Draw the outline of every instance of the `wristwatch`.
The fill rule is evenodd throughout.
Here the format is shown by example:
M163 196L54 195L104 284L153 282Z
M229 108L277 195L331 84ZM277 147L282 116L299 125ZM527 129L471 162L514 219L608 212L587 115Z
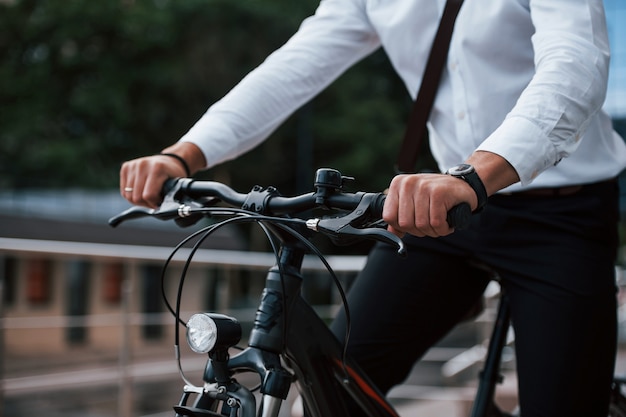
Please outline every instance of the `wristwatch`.
M448 169L446 173L447 174L463 180L469 184L476 194L478 203L476 212L480 211L486 205L488 198L486 190L482 181L476 172L473 166L469 164L460 164Z

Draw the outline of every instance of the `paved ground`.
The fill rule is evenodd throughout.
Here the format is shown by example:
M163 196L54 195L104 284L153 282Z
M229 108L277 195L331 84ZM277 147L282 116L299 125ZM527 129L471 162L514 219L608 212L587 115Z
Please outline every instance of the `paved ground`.
M27 363L12 361L5 364L3 416L16 417L26 415L45 415L49 417L111 417L124 415L124 405L120 401L124 392L131 401L129 415L147 417L160 417L171 416L170 407L179 398L181 385L174 360L153 352L138 360L121 374L116 362L110 358L95 358L91 355L75 355L71 365L60 359L54 365L42 370L42 361L32 360ZM463 417L468 415L474 388L473 380L456 383L452 380L442 384L441 367L437 361L432 361L417 367L405 384L395 388L390 394L391 401L401 416L439 417ZM504 384L498 387L498 397L501 405L510 409L515 405L515 373L507 370ZM187 376L193 381L199 381L199 372L205 363L202 357L191 357L183 361L183 368L190 371ZM626 353L620 352L618 359L618 372L623 374L626 370ZM293 401L295 395L290 395L289 402ZM125 385L129 390L121 390Z
M182 384L170 347L160 347L145 350L134 358L132 365L121 369L116 355L76 350L63 357L53 358L33 358L5 357L2 382L3 394L0 405L1 417L20 417L26 415L45 415L49 417L159 417L172 416L171 407L180 397ZM462 370L458 368L453 376L444 376L442 365L461 351L467 355L470 351L460 347L441 346L429 354L426 361L417 365L405 383L393 389L390 394L390 399L401 416L442 417L466 417L474 394L475 378L479 368L475 366ZM509 410L515 407L515 375L512 365L506 365L504 383L498 387L498 400L500 405ZM204 357L194 356L184 357L183 368L192 382L200 383L200 373L204 365ZM622 349L618 355L617 374L626 375L626 349ZM289 417L286 407L282 417ZM292 394L289 398L290 403L296 396Z
M159 417L172 416L171 407L180 397L182 384L173 358L158 349L134 360L134 364L121 373L116 358L103 356L93 353L77 352L65 358L34 359L22 360L14 358L5 362L4 396L3 415L9 417L27 415L45 415L49 417L111 417L124 415L124 406L121 402L123 392L130 398L132 411L129 415L147 417ZM391 394L391 400L402 416L417 415L425 417L445 415L451 417L466 415L465 410L474 390L463 385L441 386L440 365L436 360L418 367L405 384L396 388ZM188 371L188 377L194 382L200 382L200 372L204 365L204 357L185 358L182 368ZM293 393L289 398L290 403L295 399ZM286 411L283 416L290 415ZM120 389L125 386L127 390Z

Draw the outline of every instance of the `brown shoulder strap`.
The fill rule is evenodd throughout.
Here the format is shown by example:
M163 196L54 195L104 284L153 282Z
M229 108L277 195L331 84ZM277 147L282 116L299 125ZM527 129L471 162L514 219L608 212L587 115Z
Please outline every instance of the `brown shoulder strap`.
M447 0L444 10L429 56L420 88L411 112L397 161L397 172L402 173L409 173L414 172L419 150L426 134L426 126L432 107L448 52L453 29L456 17L464 0Z

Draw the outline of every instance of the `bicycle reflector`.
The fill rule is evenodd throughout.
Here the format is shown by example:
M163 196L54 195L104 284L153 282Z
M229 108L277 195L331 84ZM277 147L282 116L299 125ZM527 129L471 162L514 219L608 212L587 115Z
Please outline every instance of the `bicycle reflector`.
M213 313L200 313L192 315L187 323L187 341L190 347L194 352L201 353L207 353L222 349L227 349L235 345L240 341L242 332L241 326L236 319L225 315Z

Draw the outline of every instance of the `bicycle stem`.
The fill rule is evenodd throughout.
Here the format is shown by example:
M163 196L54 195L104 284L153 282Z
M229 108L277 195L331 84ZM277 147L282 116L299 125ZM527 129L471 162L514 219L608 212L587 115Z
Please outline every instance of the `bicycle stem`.
M300 295L303 279L300 270L304 256L302 248L286 245L281 247L279 258L280 263L271 268L267 276L266 283L256 315L253 328L250 335L249 346L276 353L280 353L284 350L285 342L285 331L290 308L296 297Z

